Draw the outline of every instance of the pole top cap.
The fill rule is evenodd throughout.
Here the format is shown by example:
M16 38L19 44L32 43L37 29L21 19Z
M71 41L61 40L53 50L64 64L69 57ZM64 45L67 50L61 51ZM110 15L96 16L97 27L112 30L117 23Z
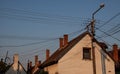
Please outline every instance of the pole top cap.
M102 3L100 4L100 8L102 8L106 5L103 3Z

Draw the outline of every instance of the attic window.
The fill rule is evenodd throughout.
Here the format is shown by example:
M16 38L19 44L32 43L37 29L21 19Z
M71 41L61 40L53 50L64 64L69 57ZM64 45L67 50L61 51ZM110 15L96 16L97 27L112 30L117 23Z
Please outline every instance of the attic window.
M83 59L91 59L91 48L84 47L83 50Z

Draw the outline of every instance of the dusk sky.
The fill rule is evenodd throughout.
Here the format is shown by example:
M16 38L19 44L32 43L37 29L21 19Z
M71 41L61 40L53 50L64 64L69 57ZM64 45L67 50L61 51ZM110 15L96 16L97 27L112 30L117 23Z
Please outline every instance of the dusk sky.
M7 50L12 63L12 58L15 53L18 53L21 63L26 65L28 59L34 62L34 59L33 61L35 55L39 55L39 59L43 61L45 57L45 50L49 48L51 52L55 51L58 47L59 43L59 38L63 36L65 34L69 34L70 39L71 39L80 34L86 31L84 28L88 25L91 20L92 16L92 13L98 9L100 4L103 3L105 4L105 7L95 14L95 18L96 22L95 24L96 28L100 28L96 30L96 39L100 40L101 41L106 42L107 45L109 45L109 49L107 50L111 50L111 46L116 43L120 46L120 0L0 0L0 59L5 57ZM100 38L97 37L99 36Z

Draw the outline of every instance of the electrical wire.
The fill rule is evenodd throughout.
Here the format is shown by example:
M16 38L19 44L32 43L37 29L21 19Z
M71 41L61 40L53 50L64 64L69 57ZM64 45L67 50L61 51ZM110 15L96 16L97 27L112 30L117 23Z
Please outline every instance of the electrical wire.
M46 23L44 22L49 23L49 22L52 23L70 23L79 24L80 23L80 19L79 21L72 21L62 20L49 18L48 20L48 18L44 18L40 17L30 16L18 15L12 14L14 15L6 14L2 14L4 15L0 15L1 17L5 17L14 19L18 20L29 21L39 23L43 23L41 22Z
M57 38L59 37L55 38L51 38L45 39L41 39L45 41L43 41L31 43L20 45L15 45L11 46L13 45L9 45L3 46L5 45L0 45L0 48L7 47L20 47L34 45L44 43L54 40L56 40L60 38L61 37ZM0 38L8 38L12 39L10 38L15 39L20 39L25 40L23 39L32 40L38 40L39 38L30 37L26 37L14 36L0 36ZM81 30L74 32L68 34L68 35L72 35L78 33L79 31L79 33L83 31L85 29L81 29Z
M96 35L97 38L95 39L103 40L101 41L107 44L107 46L112 47L112 45L99 37L99 36Z
M0 35L0 38L3 39L11 39L24 40L53 40L58 38L47 38L43 37L45 38L37 37L31 37L23 36L19 36L7 35Z
M34 42L34 43L23 44L23 45L14 45L12 46L12 45L6 45L6 46L4 46L2 45L2 46L0 46L2 49L3 47L23 47L24 46L36 45L37 44L45 43L51 41L51 40L56 40L57 39L45 40L46 41ZM58 38L57 38L58 39Z
M107 33L110 35L112 35L116 34L120 32L120 24L117 24L117 25L113 27L106 32ZM107 35L105 33L103 34L98 38L103 38L104 36L104 38L109 36Z
M22 19L20 20L24 19L22 20L28 20L36 22L45 22L45 21L49 22L53 22L54 24L54 22L65 23L69 22L72 23L76 23L77 24L80 23L80 19L82 18L78 17L74 17L64 16L53 15L43 14L45 15L38 13L24 10L12 9L7 8L7 10L5 9L1 9L1 13L2 15L0 16L6 17L10 17L8 18L12 17L18 19ZM87 19L88 21L88 18L84 18ZM82 19L84 19L83 17ZM79 22L77 23L75 22Z
M105 34L116 40L120 41L120 39L116 38L109 34L103 31L98 28L96 28L96 29Z
M32 49L28 51L27 49L27 52L28 54L25 53L25 51L21 53L23 54L20 56L27 56L31 54L35 54L40 52L45 51L45 48L55 47L56 45L55 44L57 43L51 43L43 45L38 48ZM40 49L42 50L39 50ZM33 52L33 50L34 50L34 51Z
M76 19L81 19L79 18L81 17L68 16L55 15L54 13L54 15L50 14L42 13L33 11L32 9L30 10L19 9L11 8L0 8L1 11L4 12L2 11L6 12L10 12L14 13L12 12L16 13L25 14L29 14L35 16L35 15L38 16L40 15L41 16L50 18L48 17L52 18L50 17L54 18L67 19L73 19L71 20ZM89 19L91 18L80 18L82 19Z
M118 16L120 15L120 12L116 14L111 18L102 25L98 27L101 28L106 25Z
M34 50L34 51L27 54L22 54L21 56L25 57L23 56L27 57L25 56L30 56L34 54L34 55L39 52L41 52L45 50L46 49L42 49L45 45L46 48L47 45L46 44L41 47L39 48L41 49L43 50ZM70 35L76 33L76 32L72 32L72 33L67 34ZM53 44L51 47L55 47L55 45L52 43L49 44ZM79 32L83 31L82 30L78 31L76 31ZM39 49L38 47L37 49ZM40 54L41 53L39 53L39 54Z
M52 40L57 39L61 37L62 37L62 36L54 38L47 38L35 37L31 37L23 36L19 36L7 35L0 35L0 38L3 39L11 39L24 40ZM79 30L74 32L72 32L68 34L69 36L77 34L82 32L83 31L85 30L83 29Z

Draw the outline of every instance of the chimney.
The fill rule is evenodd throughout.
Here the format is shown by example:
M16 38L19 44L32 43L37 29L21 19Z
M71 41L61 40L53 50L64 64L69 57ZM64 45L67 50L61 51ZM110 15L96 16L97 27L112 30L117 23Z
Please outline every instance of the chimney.
M18 63L18 54L14 54L13 58L14 64L17 63Z
M13 63L14 61L13 65L13 69L16 71L18 68L18 54L14 54L13 59Z
M63 42L63 38L59 38L59 43L60 41L59 45L60 43L59 47L62 48L64 44Z
M38 55L36 55L35 58L35 65L37 68L38 62Z
M37 62L39 63L38 66L42 65L41 64L41 61Z
M68 43L68 35L66 33L64 36L64 45L65 47Z
M50 53L49 49L46 49L46 61L49 57Z
M32 67L32 62L30 60L30 65L29 63L30 66L30 70Z
M118 62L118 46L119 45L115 44L113 46L113 56L115 61Z

